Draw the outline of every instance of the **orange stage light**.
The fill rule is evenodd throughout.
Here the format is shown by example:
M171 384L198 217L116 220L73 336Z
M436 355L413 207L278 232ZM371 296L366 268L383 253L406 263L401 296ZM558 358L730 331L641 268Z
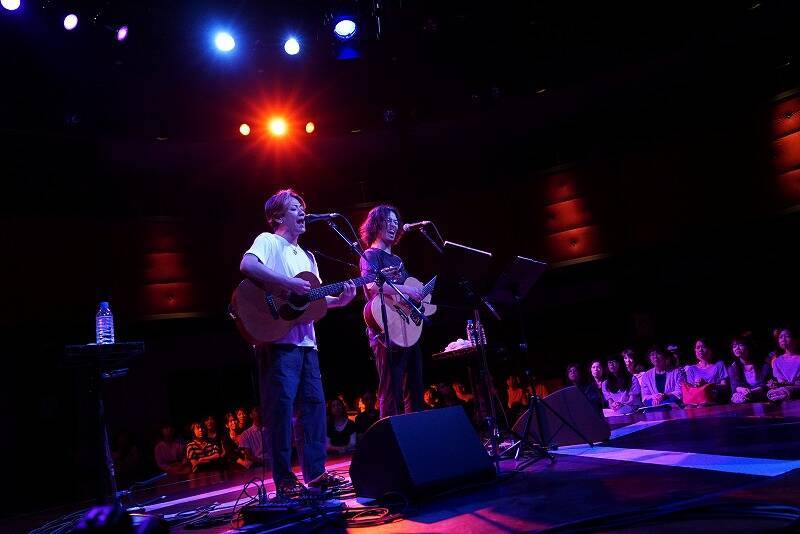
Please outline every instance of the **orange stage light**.
M305 129L306 133L310 134L314 132L315 130L315 125L313 122L310 121L306 123Z
M277 137L281 137L285 135L288 130L288 126L286 120L280 117L275 117L270 119L267 125L268 130L270 134Z
M241 135L245 136L249 135L251 130L249 125L245 123L242 123L239 128L239 133L240 131Z

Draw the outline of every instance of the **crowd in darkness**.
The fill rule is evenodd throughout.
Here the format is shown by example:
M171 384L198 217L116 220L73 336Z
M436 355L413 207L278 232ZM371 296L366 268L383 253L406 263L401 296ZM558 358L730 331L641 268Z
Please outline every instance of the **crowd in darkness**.
M645 352L650 364L646 367L632 348L625 349L618 355L567 365L565 381L534 381L522 373L505 376L505 390L493 390L493 397L498 401L500 423L510 426L524 413L533 394L544 396L564 385L577 387L598 411L603 410L606 415L627 414L644 409L663 409L727 403L771 402L776 403L800 397L800 355L797 338L790 328L774 330L775 350L759 350L748 335L734 336L721 350L703 337L695 339L692 347L694 359L686 362L678 346L652 347ZM226 414L221 421L211 415L192 421L180 432L171 424L162 424L152 457L159 470L175 476L190 476L194 473L213 470L247 470L270 465L263 442L263 427L259 408L255 406L249 409L241 408ZM333 456L352 452L367 429L380 418L375 391L366 391L352 402L342 392L329 399L327 409L327 453ZM424 390L425 409L462 406L477 426L481 424L477 400L471 389L459 381L433 384ZM112 453L120 480L134 480L147 472L142 454L129 434L123 431L116 436Z
M646 352L650 364L647 369L639 360L635 351L629 348L610 358L592 360L587 367L574 363L567 366L567 381L581 390L597 409L605 409L608 415L629 414L642 409L660 409L732 403L737 404L756 402L778 402L800 397L800 357L797 340L791 328L781 328L774 331L775 350L766 353L758 350L749 334L732 337L724 350L719 350L707 338L699 337L693 342L694 362L686 362L677 346L652 347Z

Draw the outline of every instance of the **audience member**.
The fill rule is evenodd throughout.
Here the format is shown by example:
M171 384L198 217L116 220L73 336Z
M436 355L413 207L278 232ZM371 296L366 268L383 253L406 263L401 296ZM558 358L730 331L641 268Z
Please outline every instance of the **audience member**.
M423 396L423 401L427 409L439 408L441 403L437 391L433 387L429 387L424 390Z
M601 390L595 385L594 381L588 381L581 371L580 364L574 363L567 366L567 374L568 384L574 386L583 393L592 406L602 413L604 402Z
M469 404L474 402L474 394L467 392L463 383L457 381L452 383L452 387L457 397L465 404Z
M371 391L367 391L359 398L358 405L359 412L355 419L357 439L366 432L368 428L378 421L379 417L379 411L376 405L376 394Z
M341 454L352 451L355 447L357 430L356 425L347 417L346 406L338 397L329 401L328 408L327 439L327 451L331 454Z
M602 385L606 377L605 376L603 361L599 359L595 359L590 362L590 373L598 389L602 390Z
M511 422L516 421L522 413L526 410L529 403L530 394L527 390L521 387L519 377L515 375L509 375L506 380L507 390L507 406L509 411L508 416Z
M756 402L766 400L768 388L767 383L773 377L770 365L757 357L753 352L750 338L745 336L738 336L733 338L731 345L732 353L735 359L728 369L728 373L732 395L730 400L734 403Z
M602 391L610 409L616 414L628 414L634 412L641 404L641 398L639 382L632 377L623 364L620 357L615 356L608 360L607 365L609 373L607 378L602 385Z
M221 433L217 429L217 424L216 420L213 415L208 415L203 421L205 432L206 439L211 442L222 448L222 437Z
M677 344L670 344L666 346L667 366L667 370L678 369L681 371L681 381L683 382L685 378L683 370L684 366L681 351Z
M262 420L259 406L253 406L250 411L249 416L252 421L252 425L239 435L239 448L243 456L244 462L236 462L246 468L266 464L266 450L264 446ZM237 412L237 422L241 423L241 418Z
M727 369L722 361L716 361L709 342L704 338L698 338L695 342L694 349L697 360L696 364L684 366L686 391L683 391L683 401L688 404L711 404L727 401L728 383Z
M668 365L672 357L656 346L649 351L649 357L653 367L640 375L639 380L641 388L641 395L644 406L657 406L663 404L681 405L681 394L682 372L676 368L669 370Z
M632 348L627 348L622 351L621 355L626 368L629 373L638 380L639 376L645 371L645 367L641 363L637 361L636 357L635 352Z
M204 470L212 469L220 466L221 452L218 446L208 441L205 436L205 428L198 422L192 422L191 427L193 438L187 445L186 450L186 457L190 464L193 472Z
M439 394L440 402L441 402L440 406L446 407L455 406L461 406L463 403L458 397L450 384L443 382L438 384L436 388Z
M237 426L237 433L241 434L249 427L248 414L246 408L241 407L236 410Z
M240 466L248 469L252 466L252 462L247 459L244 452L239 446L239 441L240 437L237 433L237 429L238 423L237 419L233 413L226 413L225 418L226 423L224 432L221 436L222 452L226 464L230 466Z
M800 395L800 354L798 354L797 345L792 330L785 328L778 331L777 340L781 354L772 361L772 368L774 380L769 384L768 399L775 402L783 401Z
M189 472L191 468L184 453L185 449L185 445L175 437L175 430L173 426L169 424L164 424L161 428L161 438L156 444L154 448L154 458L157 465L162 471L171 474L185 474Z

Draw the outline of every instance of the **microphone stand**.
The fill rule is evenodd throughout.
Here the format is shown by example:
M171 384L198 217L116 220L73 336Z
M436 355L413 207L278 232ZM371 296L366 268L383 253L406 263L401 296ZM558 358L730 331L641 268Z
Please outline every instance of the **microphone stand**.
M430 319L425 316L424 312L415 305L406 295L399 291L396 285L390 280L386 276L380 269L366 257L364 250L360 246L358 240L350 241L339 228L334 221L330 219L326 221L331 229L359 256L368 264L370 268L376 275L376 282L378 289L381 306L381 313L384 330L383 335L385 348L389 351L390 343L388 329L388 321L385 304L385 297L383 283L388 284L396 293L421 319L424 324L429 324Z
M441 255L445 252L440 245L429 235L424 226L420 227L420 231L425 238L427 239L440 255Z

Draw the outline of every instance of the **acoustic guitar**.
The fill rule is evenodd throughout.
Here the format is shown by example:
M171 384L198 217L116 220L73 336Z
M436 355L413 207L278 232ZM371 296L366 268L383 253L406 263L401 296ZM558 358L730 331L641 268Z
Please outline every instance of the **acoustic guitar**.
M402 347L409 347L414 345L420 338L423 326L421 317L396 295L385 294L385 300L389 339L392 344ZM422 282L412 277L407 278L403 285L415 287L423 287L423 297L421 302L412 301L427 317L436 312L437 307L431 304L431 294L437 281L435 275L428 283L423 286ZM376 331L384 332L381 309L380 296L376 295L366 304L363 313L366 324L372 329Z
M311 285L311 291L305 295L294 294L277 285L258 284L249 279L244 279L233 292L230 308L231 315L234 319L241 334L251 344L256 345L275 341L285 336L295 325L320 320L327 311L326 297L340 294L344 288L345 281L322 285L317 277L312 272L300 272L295 277L308 281ZM349 280L357 287L373 282L377 276L373 274Z

